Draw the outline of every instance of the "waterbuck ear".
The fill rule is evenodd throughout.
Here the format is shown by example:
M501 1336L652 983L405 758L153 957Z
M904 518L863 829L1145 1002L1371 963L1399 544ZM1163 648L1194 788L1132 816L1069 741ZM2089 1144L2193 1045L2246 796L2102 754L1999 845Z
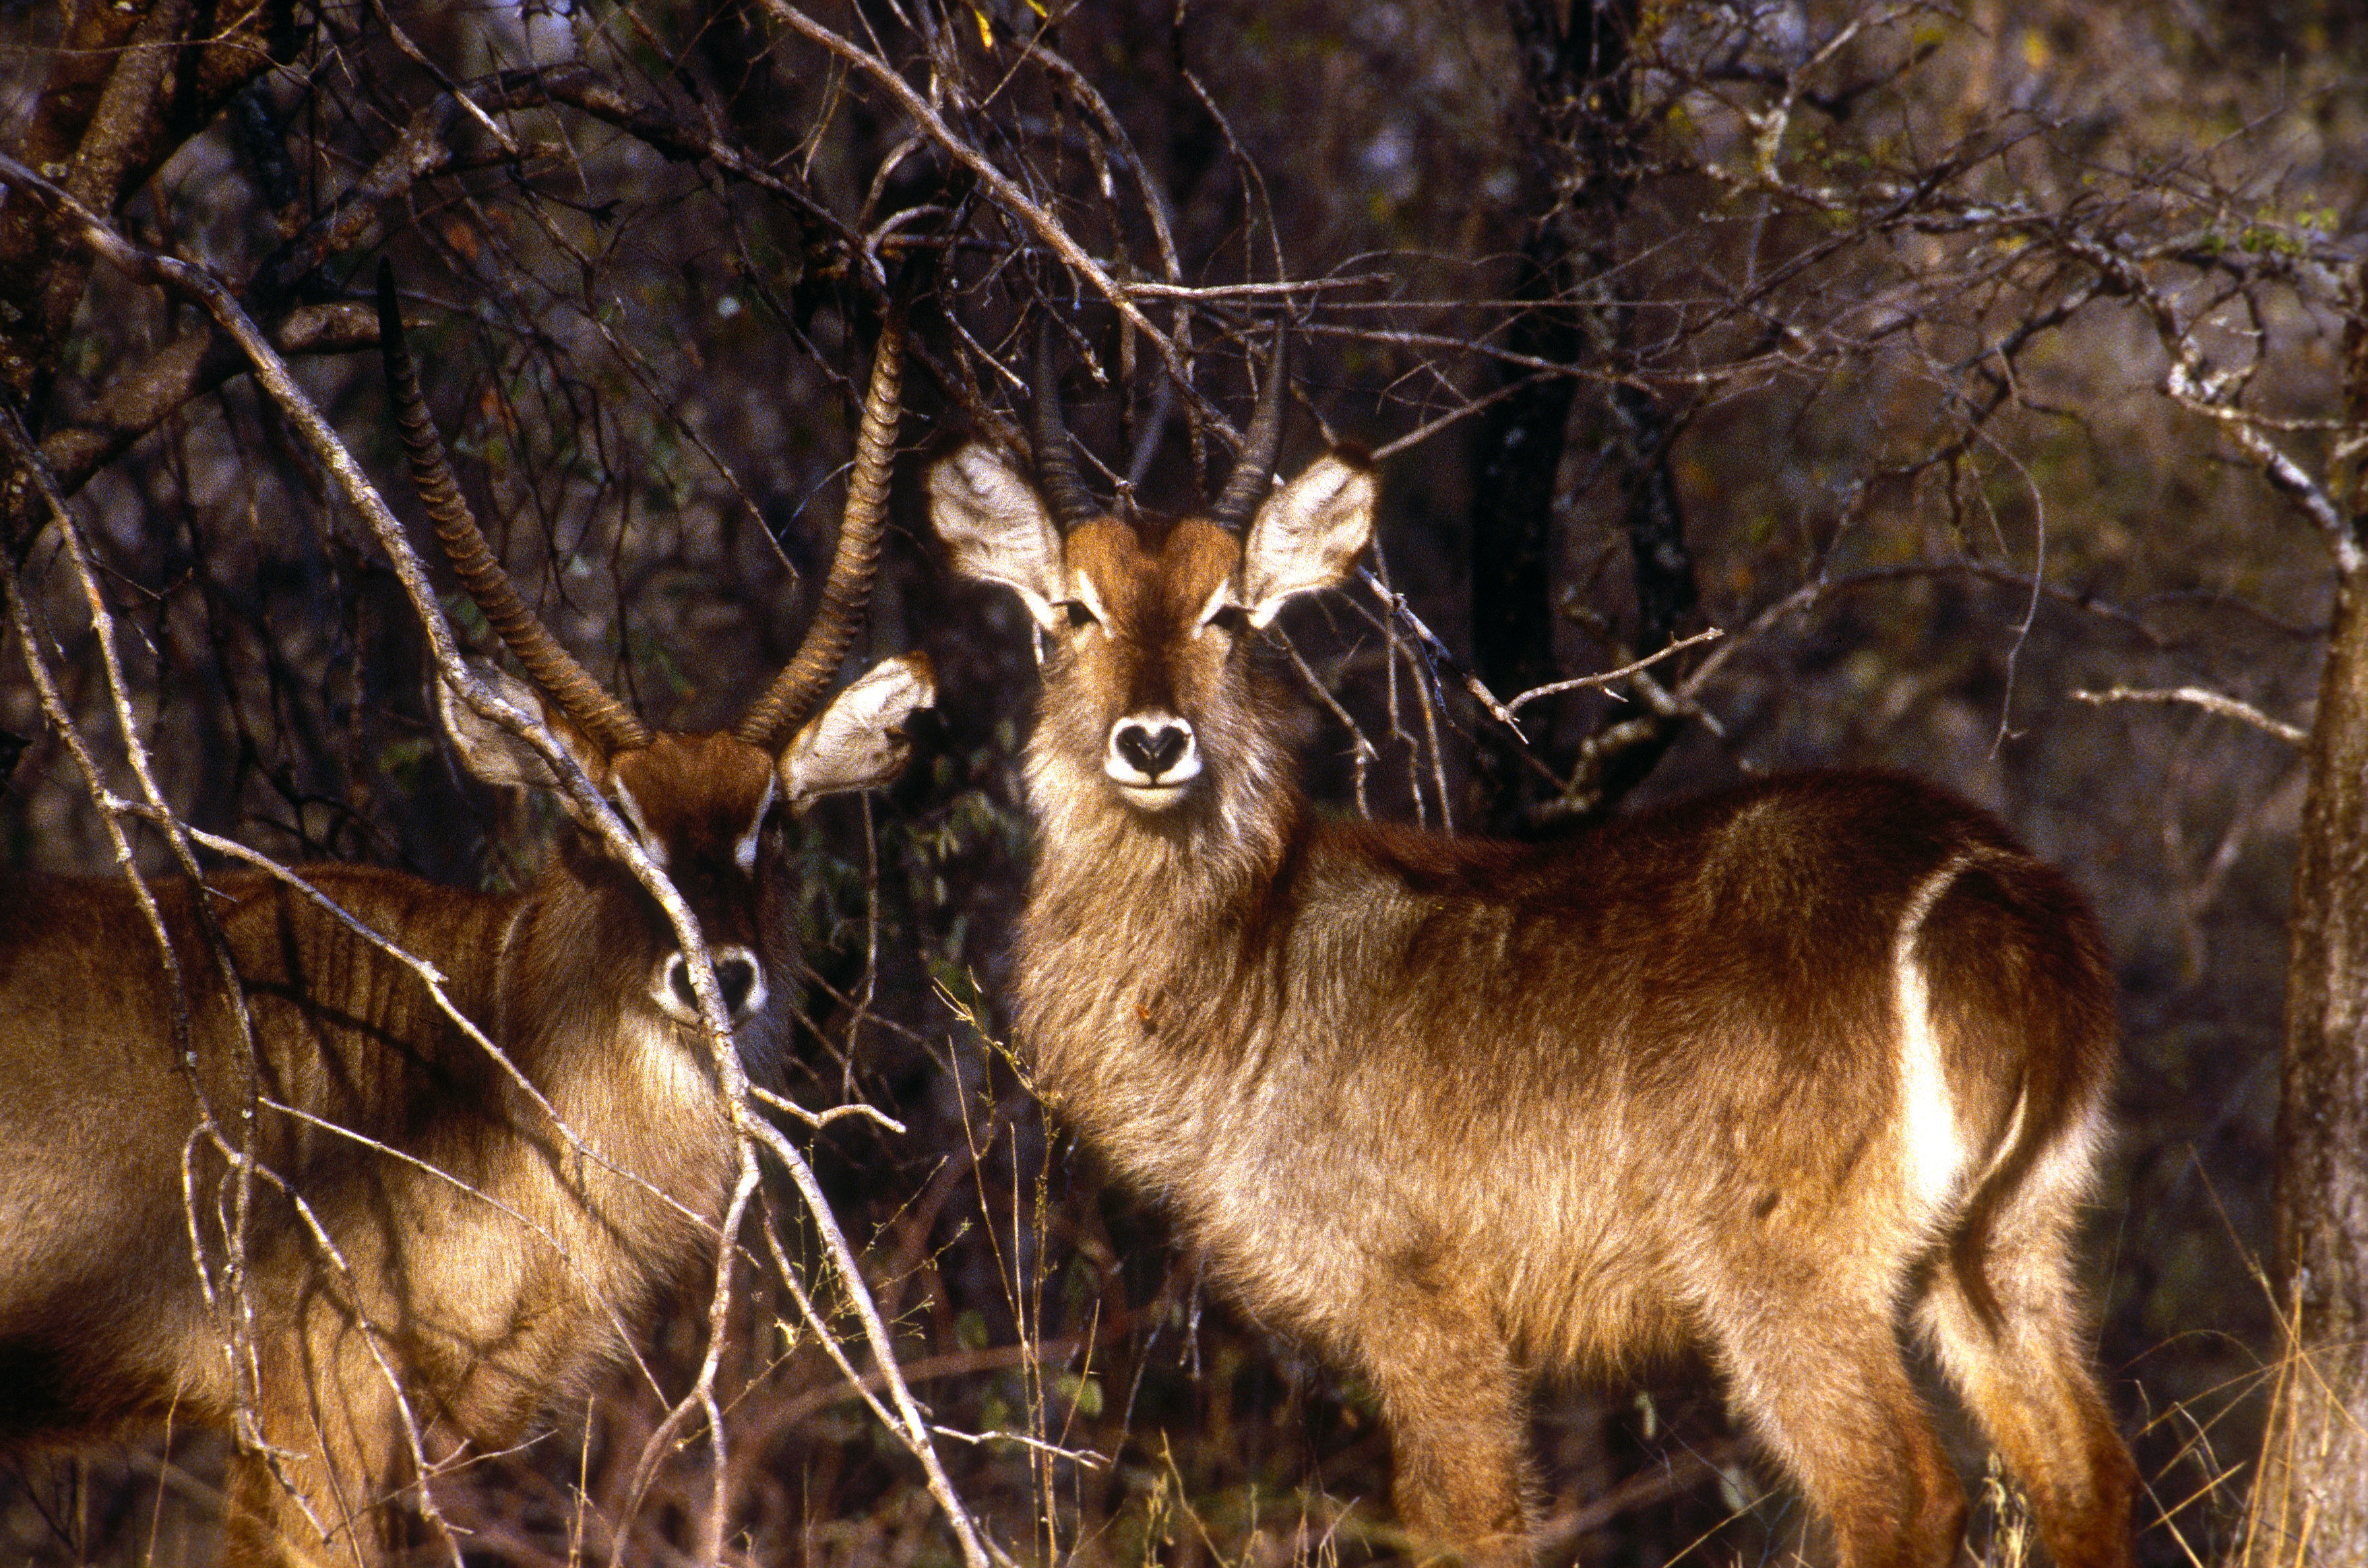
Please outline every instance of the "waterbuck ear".
M1066 620L1053 606L1067 597L1061 539L1035 490L994 448L973 441L932 466L928 478L933 525L949 547L956 572L974 579L1003 584L1016 590L1036 620L1049 632L1065 629Z
M523 738L480 714L458 698L449 684L439 678L436 682L439 711L445 728L465 767L475 777L490 785L555 789L558 781L542 757ZM512 706L541 716L586 772L598 782L602 778L606 760L572 722L544 701L533 685L491 665L474 665L475 673Z
M1371 540L1376 489L1371 468L1354 458L1335 453L1319 460L1265 501L1252 523L1243 551L1241 602L1253 626L1263 627L1272 620L1284 600L1300 593L1333 586L1344 579L1352 562Z
M934 675L927 655L916 651L882 661L837 694L822 711L802 727L783 750L778 762L791 809L800 811L824 794L877 787L891 781L904 767L911 747L900 726L916 710L934 705Z

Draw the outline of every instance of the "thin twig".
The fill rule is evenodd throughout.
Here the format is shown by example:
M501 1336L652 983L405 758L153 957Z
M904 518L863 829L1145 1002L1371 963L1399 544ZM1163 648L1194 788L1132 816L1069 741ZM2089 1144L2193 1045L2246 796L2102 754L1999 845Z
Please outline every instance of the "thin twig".
M1155 345L1172 377L1181 385L1190 385L1190 371L1175 343L1135 306L1128 292L1062 226L968 140L954 133L926 98L914 89L888 62L803 14L785 0L764 0L768 16L836 55L878 83L942 149L974 174L994 201L1020 220L1070 270L1089 282L1131 324Z
M795 1118L810 1127L820 1128L845 1117L862 1117L870 1119L894 1134L904 1135L908 1131L905 1124L867 1103L853 1101L819 1112L812 1111L761 1085L752 1085L751 1092L759 1102Z
M1724 630L1712 626L1668 645L1655 653L1609 671L1553 682L1524 691L1506 705L1508 716L1531 700L1576 689L1602 687L1635 674L1682 651L1724 637Z
M2100 706L2114 703L2187 704L2248 725L2292 744L2300 745L2308 740L2309 729L2275 719L2242 700L2202 687L2135 688L2117 686L2102 691L2078 689L2069 694L2075 700Z
M1416 634L1430 661L1454 673L1468 693L1488 712L1513 732L1516 736L1526 740L1510 710L1501 703L1477 676L1463 668L1440 639L1414 612L1401 595L1385 585L1369 568L1359 568L1358 577L1394 617L1402 621Z

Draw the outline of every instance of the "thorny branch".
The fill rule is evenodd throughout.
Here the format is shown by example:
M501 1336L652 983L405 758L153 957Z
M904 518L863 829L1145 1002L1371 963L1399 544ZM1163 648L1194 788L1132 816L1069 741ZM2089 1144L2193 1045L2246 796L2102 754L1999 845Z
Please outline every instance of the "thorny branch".
M968 138L957 134L890 63L815 21L783 0L764 0L767 13L788 28L818 43L881 85L939 146L973 173L992 199L1033 233L1072 274L1087 282L1158 351L1173 384L1190 393L1193 381L1182 348L1140 312L1131 292L1078 245L1067 230L1033 200ZM1238 446L1239 435L1212 409L1201 411L1229 443Z
M2256 250L2235 247L2210 223L2161 234L2116 224L2108 213L2051 208L2023 198L1968 198L1953 188L1960 175L1994 154L1987 149L1936 163L1911 180L1875 178L1855 187L1803 181L1788 165L1781 149L1800 78L1840 47L1861 25L1855 20L1801 64L1782 74L1777 101L1763 110L1737 109L1755 131L1753 159L1748 171L1708 161L1701 172L1737 191L1765 192L1802 210L1848 221L1835 244L1896 231L2044 247L2084 266L2090 274L2051 309L2035 312L1987 352L2005 367L2039 334L2061 325L2097 297L2124 299L2142 311L2169 361L2160 390L2176 404L2214 422L2318 531L2339 572L2350 576L2368 562L2368 551L2340 504L2303 460L2271 438L2271 432L2328 427L2323 421L2295 421L2244 406L2257 363L2214 363L2200 338L2213 311L2181 312L2184 280L2213 273L2230 277L2240 289L2317 273L2323 281L2340 277L2349 259L2340 252L2293 240ZM2180 275L2180 283L2157 280L2164 267ZM1764 295L1784 279L1771 277L1757 288ZM2001 385L1991 407L2014 395Z

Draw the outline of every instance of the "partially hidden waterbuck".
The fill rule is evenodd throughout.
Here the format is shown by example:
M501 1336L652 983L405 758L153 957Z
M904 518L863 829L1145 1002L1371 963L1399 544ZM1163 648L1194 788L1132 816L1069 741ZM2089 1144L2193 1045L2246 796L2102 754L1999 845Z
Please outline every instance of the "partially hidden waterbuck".
M0 1449L85 1440L144 1420L235 1426L224 1557L234 1563L387 1561L416 1535L415 1434L431 1463L501 1447L613 1353L663 1292L712 1256L739 1157L677 937L658 904L589 830L575 826L523 895L467 892L382 869L313 865L301 874L345 914L442 972L450 1000L486 1043L455 1027L417 973L285 883L256 873L151 882L178 963L178 995L125 881L7 875L0 883ZM654 733L568 656L520 600L468 512L416 388L390 283L381 281L382 336L411 472L460 576L531 679L489 675L514 704L541 714L695 914L743 1059L758 1070L787 1044L788 993L800 983L783 820L823 794L887 782L908 751L899 725L933 697L929 668L917 655L882 662L804 724L860 624L876 558L898 413L899 337L884 332L876 353L844 520L820 608L796 656L729 733ZM462 762L482 779L551 790L550 767L515 734L479 717L440 686L446 725Z
M1121 1177L1162 1199L1214 1278L1254 1319L1308 1343L1371 1385L1393 1437L1397 1510L1411 1536L1492 1564L1526 1561L1533 1520L1523 1416L1538 1375L1610 1375L1688 1345L1708 1354L1741 1417L1804 1490L1850 1568L1949 1562L1964 1528L1964 1496L1902 1362L1903 1317L1926 1341L2025 1489L2060 1568L2125 1565L2135 1473L2088 1365L2071 1250L2103 1142L2115 1027L2106 948L2076 890L1978 808L1895 775L1834 773L1771 779L1616 822L1553 846L1486 841L1329 816L1292 783L1296 706L1260 652L1261 632L1290 597L1338 585L1372 533L1376 481L1360 455L1338 450L1276 488L1281 339L1241 462L1207 516L1123 523L1098 506L1078 473L1042 347L1037 365L1032 485L996 448L971 443L931 469L933 519L959 574L1016 590L1047 641L1025 774L1036 853L1016 955L1016 1039L1042 1096Z

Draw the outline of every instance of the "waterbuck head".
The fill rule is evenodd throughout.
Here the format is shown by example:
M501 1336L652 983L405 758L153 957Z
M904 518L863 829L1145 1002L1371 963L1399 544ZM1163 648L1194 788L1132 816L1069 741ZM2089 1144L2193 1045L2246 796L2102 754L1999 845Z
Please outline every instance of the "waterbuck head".
M528 609L491 552L456 483L418 391L389 273L381 270L379 300L386 368L412 476L454 570L529 677L482 672L513 706L537 712L690 905L713 960L723 999L736 1026L761 1014L784 966L789 896L782 861L782 822L825 794L874 787L895 777L909 752L902 723L933 700L931 670L918 652L882 662L806 719L837 669L862 616L877 562L899 405L900 323L893 319L879 339L839 539L817 612L796 655L731 730L702 734L654 730L597 683ZM537 912L578 977L638 977L605 991L621 1016L644 1012L689 1025L700 1016L689 975L671 925L622 866L608 856L541 755L515 733L480 715L439 680L441 716L467 768L487 783L551 790L585 831L569 835L541 889ZM590 1005L585 986L563 986L577 994L550 999L561 1008Z
M1123 522L1095 503L1080 477L1057 403L1049 336L1040 339L1031 435L1037 483L1032 486L996 448L973 442L936 464L929 478L934 521L960 574L1015 589L1050 643L1038 729L1030 751L1030 783L1041 810L1065 819L1079 812L1111 827L1159 825L1163 834L1251 834L1282 779L1288 726L1280 722L1277 696L1254 655L1258 636L1292 596L1337 585L1372 536L1375 484L1360 452L1335 450L1279 488L1269 478L1279 445L1287 366L1280 330L1258 406L1234 472L1208 511L1174 521Z

